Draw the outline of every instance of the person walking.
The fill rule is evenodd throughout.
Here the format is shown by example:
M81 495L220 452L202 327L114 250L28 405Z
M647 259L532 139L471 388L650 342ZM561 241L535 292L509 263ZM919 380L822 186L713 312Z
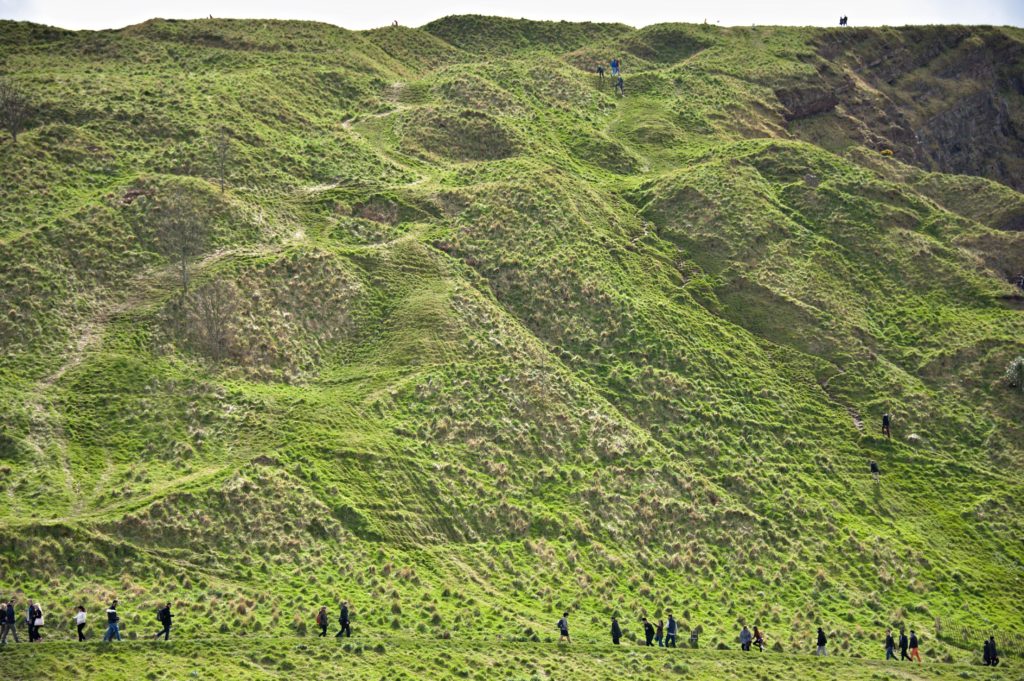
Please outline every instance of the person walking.
M611 635L612 641L614 645L619 645L622 635L622 631L617 619L617 617L613 615L611 619ZM986 642L986 649L988 644Z
M991 653L990 642L987 638L983 645L983 666L991 666Z
M919 640L913 628L910 633L909 643L910 651L910 660L912 661L916 659L921 664L921 659L919 651Z
M20 643L17 632L16 601L12 597L5 605L2 621L4 623L0 627L0 644L6 644L9 633L13 635L15 643Z
M901 629L899 639L899 646L901 653L900 657L900 661L907 660L911 659L907 653L907 650L909 645L909 641L903 629Z
M118 601L116 599L111 602L110 606L106 611L108 626L103 638L103 642L112 642L114 638L115 640L122 641L119 629L119 616L117 610Z
M0 602L0 645L6 644L7 618L7 602L5 601ZM985 644L987 651L987 640Z
M351 637L350 620L348 602L343 600L340 607L339 621L340 629L335 638L341 638L342 636Z
M665 646L675 648L676 646L676 641L678 626L674 616L670 613L668 616L666 633Z
M991 666L998 666L1000 661L997 650L996 643L994 640L994 636L990 636L989 642L988 642L990 658L990 662Z
M29 642L35 642L40 641L39 627L42 626L42 614L35 602L29 599L26 618L29 632Z
M822 628L818 626L817 633L817 643L816 656L827 656L826 646L827 644L827 638Z
M882 432L888 440L891 438L891 415L887 412L882 415Z
M746 651L750 650L752 638L753 638L751 633L746 625L744 625L739 635L739 641L741 645L741 650Z
M173 617L171 610L171 603L169 602L157 612L157 618L163 628L154 635L154 639L158 640L162 634L165 641L169 640L169 633L171 628Z
M73 619L75 623L79 642L85 641L84 628L86 624L87 617L85 607L81 605L77 607L77 611Z
M329 623L327 611L327 607L322 605L316 616L316 623L321 631L318 637L324 637L326 636Z
M603 64L599 64L596 69L597 74L601 83L603 83L605 76L605 70Z
M646 646L650 647L654 646L652 642L655 634L654 626L650 623L646 617L643 617L642 620L644 631L645 638L646 642Z
M764 636L757 626L754 626L753 635L753 644L757 646L759 650L759 652L763 652L764 640Z
M562 618L558 621L557 626L560 632L559 644L563 641L571 644L571 637L570 639L568 617L569 613L567 611L563 613Z
M871 460L869 466L872 477L874 482L878 483L880 479L880 471L878 463L874 460Z
M885 641L886 661L893 659L897 659L895 653L895 640L892 634L892 630L888 629L886 634Z
M663 647L664 629L664 623L660 618L656 626L655 637L658 647Z
M615 82L615 90L619 93L620 97L624 97L624 81L620 74L617 78Z

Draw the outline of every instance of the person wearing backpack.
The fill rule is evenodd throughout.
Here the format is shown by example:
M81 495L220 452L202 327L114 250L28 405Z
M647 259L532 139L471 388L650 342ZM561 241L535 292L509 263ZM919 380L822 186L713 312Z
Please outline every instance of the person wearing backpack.
M316 623L321 631L318 637L324 637L326 636L329 623L326 606L321 606L321 607L316 616Z
M158 611L156 616L163 628L154 635L154 639L159 639L162 634L164 637L165 641L169 640L169 634L172 622L173 616L171 612L171 603L167 602L165 606Z
M571 640L569 632L568 612L566 611L558 622L557 625L560 632L559 644L563 641L571 644Z

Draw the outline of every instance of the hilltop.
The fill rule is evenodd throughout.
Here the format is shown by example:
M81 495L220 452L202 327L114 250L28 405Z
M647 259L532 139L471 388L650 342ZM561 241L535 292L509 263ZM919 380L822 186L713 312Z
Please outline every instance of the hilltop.
M358 661L361 672L436 678L557 675L746 677L758 669L728 653L743 622L766 628L772 658L763 674L856 679L882 671L855 658L879 658L885 627L912 626L925 635L926 678L971 678L981 645L951 632L1019 631L1024 590L1024 397L1001 381L1009 361L1024 354L1024 293L1011 282L1024 265L1024 30L1002 27L835 29L550 23L468 16L360 32L305 21L155 20L115 31L78 32L0 21L0 73L31 95L35 112L16 143L0 147L0 593L39 599L50 614L47 639L71 639L71 606L87 602L98 637L101 602L119 596L129 637L148 633L157 603L175 601L177 637L214 635L209 646L179 643L160 653L138 643L98 658L68 644L0 649L0 669L35 669L40 679L83 668L91 678L140 664L161 679L195 671L227 680ZM638 618L672 612L702 646L663 661L637 652ZM295 637L311 636L316 605L353 601L355 647L329 649ZM569 608L580 651L554 651L555 620ZM804 659L817 625L829 631L835 662ZM625 97L593 71L613 55L623 59ZM627 632L624 651L605 646L608 617L617 611ZM893 439L880 435L881 413L893 413ZM870 459L881 464L881 485L867 474Z

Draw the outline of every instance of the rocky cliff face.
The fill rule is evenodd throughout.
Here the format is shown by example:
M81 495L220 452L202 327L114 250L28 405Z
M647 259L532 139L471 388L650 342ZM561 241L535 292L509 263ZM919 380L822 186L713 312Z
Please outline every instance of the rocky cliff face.
M821 143L824 127L854 142L878 149L891 149L896 157L929 170L988 177L1019 190L1024 189L1024 47L1017 29L978 27L911 27L896 29L829 31L817 39L815 62L819 78L777 88L776 95L785 109L792 135ZM825 114L830 120L810 123L805 119Z

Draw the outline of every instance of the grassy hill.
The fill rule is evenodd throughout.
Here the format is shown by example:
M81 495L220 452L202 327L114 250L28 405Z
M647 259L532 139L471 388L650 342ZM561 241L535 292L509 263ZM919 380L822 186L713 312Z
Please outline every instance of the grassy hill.
M75 32L0 21L0 72L31 95L35 113L17 142L0 148L0 593L39 600L48 612L47 641L72 639L71 608L85 602L98 637L101 603L118 595L130 638L152 629L157 603L175 602L177 635L213 641L100 650L67 642L0 649L0 668L52 679L79 669L94 679L145 668L150 678L264 678L276 673L320 675L341 665L386 678L704 677L894 678L876 664L886 626L907 626L923 633L926 668L912 678L973 678L980 645L936 638L958 626L1009 633L1020 629L1024 583L1024 397L1001 382L1008 362L1024 353L1024 296L1009 280L1024 269L1024 31L980 26L831 30L799 28L576 24L449 16L419 29L396 27L360 32L300 21L152 21L113 32ZM639 619L671 613L701 637L701 649L663 656L638 651ZM351 600L357 637L347 646L309 641L318 605ZM754 663L729 652L743 623L765 628L772 654ZM624 60L625 98L592 72L612 55ZM568 608L580 649L555 650L555 620ZM818 625L829 631L835 661L806 658ZM619 613L629 646L605 645L610 614ZM894 414L891 441L878 432L882 412ZM884 472L879 486L867 474L872 458Z

